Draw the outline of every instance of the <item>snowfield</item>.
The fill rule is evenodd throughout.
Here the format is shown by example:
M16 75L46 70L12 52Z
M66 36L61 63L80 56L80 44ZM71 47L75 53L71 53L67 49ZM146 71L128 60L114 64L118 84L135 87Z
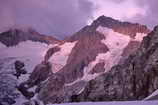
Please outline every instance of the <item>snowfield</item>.
M74 103L58 104L47 104L50 105L158 105L158 101L124 101L126 102L120 101L121 102L115 101L117 102L113 101L115 102L88 102Z
M0 45L0 55L1 59L0 57L1 61L2 59L11 58L15 58L15 59L23 61L26 65L25 67L28 67L25 69L29 70L30 74L32 72L33 68L43 60L47 50L50 48L49 45L48 45L44 43L36 42L28 41L24 41L26 42L22 42L15 46L11 47L5 47L1 42Z
M72 42L67 42L57 47L61 48L59 49L61 50L53 54L49 60L49 62L51 62L53 69L52 67L52 72L55 73L59 71L60 69L61 71L61 68L65 66L67 62L69 55L71 52L74 46L76 45L77 41L74 42L70 43Z
M0 43L0 83L1 87L0 92L0 99L3 99L7 94L9 98L10 97L11 97L16 100L16 103L13 105L22 105L22 103L27 101L25 97L21 95L21 94L16 88L19 84L25 81L29 78L30 72L31 74L34 68L37 64L41 63L42 59L43 60L47 50L53 45L50 45L50 46L44 43L28 41L24 41L15 46L11 47L6 47L4 44ZM13 74L16 72L14 66L15 61L19 60L22 62L24 62L25 66L24 68L26 69L27 73L28 74L23 75L22 74L18 80Z

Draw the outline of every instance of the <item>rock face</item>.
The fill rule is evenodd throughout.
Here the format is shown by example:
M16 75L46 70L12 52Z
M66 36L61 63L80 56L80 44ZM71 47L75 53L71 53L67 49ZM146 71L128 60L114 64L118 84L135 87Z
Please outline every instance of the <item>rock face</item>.
M54 38L50 36L48 36L42 35L32 29L24 30L26 31L19 29L10 29L9 31L1 33L0 36L0 42L9 47L10 46L14 46L20 43L20 42L29 40L38 42L42 42L48 44L52 43L52 44L61 42L55 38Z
M35 90L31 92L30 93L29 89L35 87L33 86L37 86L39 85L48 78L51 73L51 67L49 63L50 62L42 62L42 63L37 65L34 69L29 78L27 81L25 81L18 86L18 90L27 98L29 99L33 97L36 92Z
M18 60L16 62L15 60L15 64L14 62L16 73L14 74L17 78L18 79L22 74L26 74L27 72L24 68L25 64L22 62Z
M99 54L104 54L109 52L111 45L113 48L110 49L122 50L123 50L123 52L120 57L127 57L132 53L140 46L141 40L137 40L139 36L143 38L143 34L147 34L151 31L145 26L137 24L134 24L126 22L121 22L108 17L102 16L96 20L89 26L87 26L82 29L69 38L65 39L64 43L65 42L72 42L77 41L77 42L71 51L69 55L65 65L60 69L58 73L63 75L65 77L66 83L70 83L82 77L83 77L84 70L83 69L88 66L91 62L95 60ZM60 51L59 48L55 47L50 49L49 50L44 58L48 61L50 57L56 52ZM112 33L108 33L100 32L100 30L104 30L104 26L106 30L110 29L115 32ZM116 39L116 41L117 42L111 40L113 40L111 36L116 36L112 34L116 34L117 37L114 40ZM128 45L121 49L119 46L121 47L123 43L127 43ZM117 51L113 52L112 52L111 56L116 56L116 54L115 54ZM101 68L104 68L105 62L104 65L102 61L97 63L102 63ZM124 39L122 38L118 39L119 37L123 37L124 36L128 36ZM119 31L114 30L117 28L122 28L118 30ZM102 69L101 71L103 72L106 70ZM103 26L103 29L99 29L100 27L102 28ZM126 42L122 42L120 41L125 41ZM116 44L117 45L113 45L111 44ZM123 31L127 30L127 32ZM139 33L143 33L141 34L137 34ZM110 37L110 39L107 38ZM120 36L118 35L121 34Z
M37 85L48 78L50 73L51 73L51 64L50 66L49 62L42 62L42 63L36 66L31 74L29 78L28 83L30 86L30 87L34 87L32 86Z
M41 85L40 90L38 95L39 99L46 103L61 103L65 102L86 101L93 101L86 96L92 88L90 87L96 86L94 92L96 88L96 93L93 94L93 89L90 93L94 96L94 100L98 98L101 102L101 98L104 94L104 86L102 86L106 80L101 79L101 83L100 80L95 86L95 81L93 86L89 85L97 76L100 76L96 79L100 78L104 78L103 74L111 69L111 67L119 62L123 62L130 54L135 52L139 47L144 34L148 34L150 30L148 30L146 26L124 22L121 22L104 16L99 18L90 25L85 27L78 32L73 35L72 37L65 39L64 43L60 46L66 45L66 43L70 43L70 45L75 42L75 45L69 49L68 46L55 50L58 47L54 47L49 50L46 55L45 58L46 61L52 62L52 60L56 63L60 63L60 62L65 61L63 66L56 72L48 77L49 78L46 82ZM117 70L111 70L114 72L113 77L109 80L109 84L113 82L113 78L117 78L122 82L123 77L119 78L122 73L118 74ZM112 73L109 73L108 77L110 77ZM59 62L55 62L59 60L63 60ZM107 96L116 97L111 95ZM126 29L128 31L122 31ZM143 34L137 34L141 32ZM117 66L118 69L121 66ZM107 100L111 100L108 97ZM110 98L116 101L116 99ZM126 77L127 75L122 74ZM62 56L61 52L64 54ZM118 82L114 84L119 84ZM121 94L120 92L116 94ZM122 97L121 95L117 97ZM70 52L68 53L64 53L65 52ZM60 56L61 57L55 57ZM53 67L52 70L53 72ZM111 90L106 90L109 91ZM112 94L114 93L109 93Z
M158 27L155 27L155 28L149 35L145 37L142 43L140 48L138 49L136 53L133 54L128 57L123 64L115 66L108 72L103 74L95 79L90 81L87 85L83 92L77 96L75 97L76 101L102 101L123 100L139 100L145 98L157 89L158 89L158 39Z
M98 54L101 53L106 53L108 50L107 46L105 44L101 43L101 40L104 39L104 36L98 32L93 31L91 32L85 32L81 34L84 34L84 37L80 38L75 46L72 50L67 61L67 64L57 73L64 74L65 80L66 78L66 83L70 83L78 79L79 78L83 77L84 73L84 67L88 66L89 63L95 60Z

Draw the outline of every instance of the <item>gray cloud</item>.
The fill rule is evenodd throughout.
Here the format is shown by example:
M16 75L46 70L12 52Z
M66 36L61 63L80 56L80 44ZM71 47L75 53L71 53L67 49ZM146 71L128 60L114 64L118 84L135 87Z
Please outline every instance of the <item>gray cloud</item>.
M120 4L126 1L131 1L135 2L137 6L143 9L145 7L147 7L148 8L145 15L138 14L134 17L130 18L126 18L125 20L133 22L136 22L147 25L148 27L152 28L156 25L158 25L158 0L108 0L110 1L119 4L117 5L122 5ZM129 12L131 11L126 11Z
M157 25L158 25L158 11L157 13L158 7L158 1L156 0L135 0L135 1L139 7L143 7L146 6L148 8L146 12L146 15L144 16L138 15L137 14L134 18L130 19L129 20L143 24L144 24L150 27L151 28L152 28Z
M89 2L86 0L65 0L67 1L61 0L0 0L0 21L1 21L0 25L0 29L2 30L7 27L7 28L14 25L18 26L21 25L30 26L34 28L38 31L45 34L52 34L60 36L61 35L70 35L74 32L79 30L81 28L87 24L87 20L92 16L93 8L93 4Z

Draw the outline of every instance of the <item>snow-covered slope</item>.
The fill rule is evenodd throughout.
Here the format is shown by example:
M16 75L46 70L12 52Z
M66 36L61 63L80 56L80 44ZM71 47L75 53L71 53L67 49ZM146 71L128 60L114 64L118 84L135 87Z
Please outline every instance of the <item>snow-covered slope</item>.
M48 45L44 43L36 42L28 41L24 41L26 42L22 42L16 46L10 47L4 47L6 46L1 43L0 46L0 50L1 50L0 54L1 58L0 59L13 58L15 58L23 61L29 63L27 66L28 67L27 69L31 72L34 66L38 64L43 60L47 50L50 48L49 45Z
M71 52L73 48L77 42L76 41L74 42L70 43L72 42L67 42L63 44L58 46L60 49L59 51L53 54L49 60L51 62L52 66L52 72L55 73L62 69L66 64L68 59L69 55Z

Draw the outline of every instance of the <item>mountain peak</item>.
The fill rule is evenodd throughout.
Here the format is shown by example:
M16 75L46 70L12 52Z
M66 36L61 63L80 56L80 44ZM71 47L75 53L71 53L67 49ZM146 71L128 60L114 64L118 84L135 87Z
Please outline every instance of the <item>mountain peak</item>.
M111 22L112 23L116 23L117 22L118 24L119 21L114 19L110 17L107 17L103 15L99 17L95 20L94 21L92 24L92 26L94 26L98 27L98 25L105 25L105 24L110 27Z
M137 34L135 33L144 33L146 34L150 32L150 31L147 26L136 23L124 22L114 19L110 17L107 17L103 15L104 16L101 16L94 21L91 25L91 28L92 26L95 30L96 29L100 26L112 29L113 31L118 32L122 34L129 35L132 37L133 37Z
M80 39L81 38L86 36L84 35L93 35L93 33L97 33L97 30L100 26L103 27L110 29L111 29L115 32L129 36L132 38L136 38L135 37L137 34L138 33L148 34L150 31L147 26L136 23L124 22L114 19L113 18L102 15L102 16L99 17L95 20L94 21L91 25L88 25L83 28L79 31L70 37L65 40L67 40L72 41Z

